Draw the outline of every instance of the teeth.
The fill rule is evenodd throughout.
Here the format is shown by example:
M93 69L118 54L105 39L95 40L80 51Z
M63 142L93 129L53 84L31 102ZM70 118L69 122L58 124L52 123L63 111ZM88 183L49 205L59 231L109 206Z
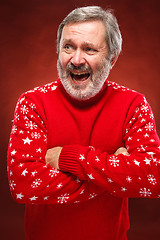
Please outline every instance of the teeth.
M80 76L81 75L88 74L85 72L81 72L83 73L72 73L72 74Z

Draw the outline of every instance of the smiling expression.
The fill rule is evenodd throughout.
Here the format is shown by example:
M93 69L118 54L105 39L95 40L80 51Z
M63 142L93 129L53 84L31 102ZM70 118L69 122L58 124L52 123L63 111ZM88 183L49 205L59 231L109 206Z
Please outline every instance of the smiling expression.
M67 25L63 27L62 36L60 42L60 48L58 62L57 60L58 71L63 85L66 90L72 97L83 100L88 99L96 95L101 89L105 81L108 76L110 68L110 64L107 59L108 54L108 50L107 45L105 39L105 27L102 21L98 20L93 21L89 21L85 22L73 23Z

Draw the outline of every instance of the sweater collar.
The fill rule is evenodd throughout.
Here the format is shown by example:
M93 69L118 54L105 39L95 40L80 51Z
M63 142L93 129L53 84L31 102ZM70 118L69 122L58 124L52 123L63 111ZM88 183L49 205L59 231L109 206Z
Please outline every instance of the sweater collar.
M60 90L63 95L71 104L77 106L75 107L83 108L87 108L93 106L91 105L95 105L102 99L105 94L107 90L107 79L105 82L102 88L99 93L89 99L85 100L79 100L74 98L70 95L67 93L62 84L60 80L59 81L59 86Z

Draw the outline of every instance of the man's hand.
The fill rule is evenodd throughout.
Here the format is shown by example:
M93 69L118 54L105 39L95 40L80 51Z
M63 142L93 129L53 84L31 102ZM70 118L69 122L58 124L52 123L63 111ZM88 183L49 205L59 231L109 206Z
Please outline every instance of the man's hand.
M56 169L59 169L59 158L62 148L63 147L53 147L55 148L48 149L46 154L45 159L46 164L48 164L52 167Z
M115 155L124 154L122 155L130 156L130 154L128 153L126 148L122 147L121 147L119 148L118 148L114 154Z

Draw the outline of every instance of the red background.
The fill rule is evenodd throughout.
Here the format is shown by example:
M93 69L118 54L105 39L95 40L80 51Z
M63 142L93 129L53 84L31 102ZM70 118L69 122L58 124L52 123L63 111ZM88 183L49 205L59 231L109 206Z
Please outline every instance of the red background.
M159 63L160 57L160 33L159 29L160 23L159 19L160 5L159 0L107 0L66 0L51 0L28 1L14 0L1 0L0 9L0 23L1 27L0 48L0 79L1 115L0 162L0 190L1 194L0 201L0 239L24 240L23 218L24 206L16 204L11 198L8 187L6 167L6 156L7 148L11 126L11 121L13 117L15 105L20 94L34 87L57 79L56 61L57 57L56 52L56 32L59 24L62 20L73 8L86 5L98 5L114 9L118 20L123 37L123 51L115 67L111 73L109 79L145 94L151 106L155 116L158 134L160 135L159 107L160 103L160 83L159 79L160 71ZM131 228L128 235L128 240L155 240L160 239L160 199L130 199L130 212Z

